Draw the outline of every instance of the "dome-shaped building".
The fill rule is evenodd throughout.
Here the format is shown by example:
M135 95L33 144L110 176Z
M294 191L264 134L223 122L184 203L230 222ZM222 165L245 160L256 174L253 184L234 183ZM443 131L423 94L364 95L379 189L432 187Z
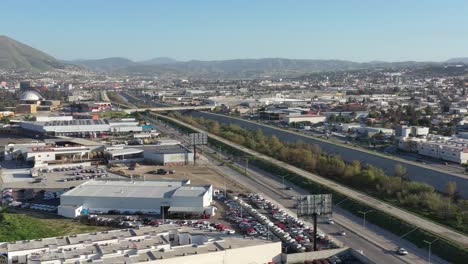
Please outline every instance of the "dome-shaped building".
M34 91L26 91L21 94L19 100L20 100L22 104L39 104L43 99L43 98L38 92Z
M22 114L33 114L37 112L41 106L43 102L45 102L44 98L36 91L30 90L29 90L22 93L19 98L19 104L16 106L15 113Z

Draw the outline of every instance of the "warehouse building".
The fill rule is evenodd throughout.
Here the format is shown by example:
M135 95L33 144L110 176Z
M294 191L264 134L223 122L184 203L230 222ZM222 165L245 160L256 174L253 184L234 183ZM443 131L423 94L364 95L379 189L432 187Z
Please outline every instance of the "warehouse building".
M158 145L144 148L144 158L146 161L155 163L160 165L167 166L186 165L194 163L194 152L180 144L173 145Z
M144 150L140 149L132 148L124 148L123 146L117 147L111 146L113 147L108 147L106 148L104 153L108 163L110 164L119 163L125 163L140 162L144 160Z
M308 114L306 115L290 115L286 116L283 118L283 122L288 123L286 124L301 122L309 122L313 124L323 122L327 119L326 118L324 115L318 115Z
M55 120L55 118L48 121L26 121L20 123L21 128L41 134L47 135L58 136L92 137L93 137L115 133L120 133L141 132L142 128L135 119L130 118L128 119L115 120L99 119L82 119L60 120Z
M125 229L39 239L27 241L5 242L0 244L0 255L5 256L5 263L52 263L56 264L75 263L97 263L101 264L130 263L166 264L185 263L224 264L253 263L282 263L281 242L273 242L266 240L230 235L226 235L216 232L208 232L186 227L182 227L174 225L162 225L158 227L141 227L137 229Z
M80 215L84 210L90 213L106 213L112 210L123 212L139 212L157 214L167 213L172 214L186 213L200 215L204 214L212 215L215 209L211 206L213 189L211 185L192 185L189 180L166 180L144 181L99 180L90 180L63 194L60 198L60 205L58 208L58 214L70 218L74 218Z

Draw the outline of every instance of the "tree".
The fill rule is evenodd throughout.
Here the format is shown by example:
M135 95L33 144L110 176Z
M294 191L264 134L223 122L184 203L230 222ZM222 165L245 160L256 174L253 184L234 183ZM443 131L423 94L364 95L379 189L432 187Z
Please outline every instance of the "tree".
M211 133L216 134L216 135L220 133L220 126L219 122L215 121L213 121L208 124L208 131Z
M406 175L407 171L405 167L404 166L400 164L396 164L394 168L394 176L399 177L404 177Z
M446 187L446 191L447 195L451 198L449 199L453 199L453 196L454 198L456 191L457 193L457 186L455 182L451 181L449 181L448 183L447 181Z

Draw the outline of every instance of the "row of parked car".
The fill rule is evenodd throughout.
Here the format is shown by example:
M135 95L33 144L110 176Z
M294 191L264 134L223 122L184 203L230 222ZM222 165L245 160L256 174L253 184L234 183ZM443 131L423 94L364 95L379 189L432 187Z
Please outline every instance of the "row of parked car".
M301 252L311 249L311 242L313 242L313 228L305 224L303 221L279 208L279 206L269 200L264 198L260 195L256 194L247 194L244 201L260 209L263 213L260 217L267 223L272 226L273 232L279 236L283 242L283 246L288 251L291 249ZM339 248L336 244L322 232L317 232L317 238L318 244L321 249L326 249Z
M26 209L30 209L48 212L56 212L57 208L57 206L51 205L42 204L28 203L24 203L17 201L13 201L9 206L13 207Z
M3 190L1 195L0 198L0 205L1 203L6 204L12 204L10 203L14 202L13 194L13 190L9 188Z
M52 168L54 169L48 168L43 168L39 171L44 172L60 172L80 170L84 168L83 167L82 165L78 165L78 166L69 167L59 168Z
M264 239L268 239L270 234L269 233L268 227L261 223L256 220L248 211L244 211L241 207L236 201L232 200L225 200L225 203L229 209L225 214L225 219L236 224L237 224L239 228L245 235L250 236L257 236Z
M78 175L74 177L65 178L61 181L65 182L72 181L86 180L98 178L104 178L109 176L105 173L101 174L85 175L81 175L79 172Z
M58 191L54 192L50 191L46 191L45 190L43 199L46 200L50 200L58 198L65 192L63 191Z

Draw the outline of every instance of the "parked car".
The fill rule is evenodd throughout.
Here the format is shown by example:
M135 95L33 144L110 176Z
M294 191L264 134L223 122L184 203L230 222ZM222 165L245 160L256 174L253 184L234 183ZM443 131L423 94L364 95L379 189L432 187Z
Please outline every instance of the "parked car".
M164 169L161 168L157 170L156 173L156 174L163 175L169 174L169 171L168 171Z

